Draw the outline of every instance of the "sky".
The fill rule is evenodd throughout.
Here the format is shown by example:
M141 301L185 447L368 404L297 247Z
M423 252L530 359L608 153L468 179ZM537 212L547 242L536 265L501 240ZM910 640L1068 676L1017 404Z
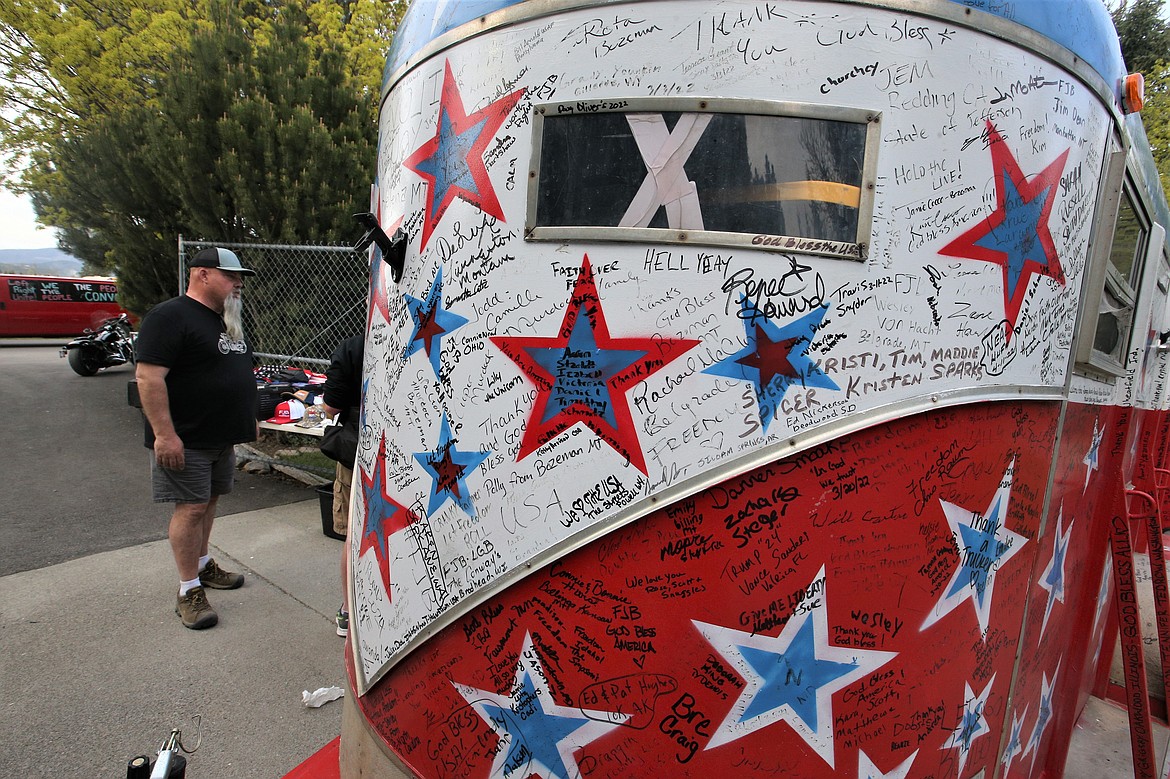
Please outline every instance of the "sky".
M56 246L56 232L42 227L35 222L35 213L28 199L14 195L0 188L0 249L32 249L51 248Z

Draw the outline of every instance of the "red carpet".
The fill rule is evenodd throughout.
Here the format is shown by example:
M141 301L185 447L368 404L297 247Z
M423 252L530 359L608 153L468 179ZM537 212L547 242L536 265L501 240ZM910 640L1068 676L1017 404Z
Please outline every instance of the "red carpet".
M340 779L339 764L339 752L340 736L338 736L287 774L283 779Z

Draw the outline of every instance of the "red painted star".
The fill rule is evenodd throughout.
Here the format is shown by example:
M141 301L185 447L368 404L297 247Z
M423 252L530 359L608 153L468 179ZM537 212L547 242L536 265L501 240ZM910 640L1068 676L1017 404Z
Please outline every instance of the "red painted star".
M771 341L762 327L758 323L755 327L756 333L756 351L739 358L735 362L757 369L760 374L760 381L763 386L768 386L777 375L795 379L801 378L801 374L791 365L790 356L792 349L803 339L799 338L788 338L775 342Z
M559 331L556 337L521 337L493 336L490 340L521 368L537 389L537 396L516 457L520 460L580 421L644 474L646 467L625 392L701 342L696 340L664 338L658 335L636 338L611 338L589 260L585 256Z
M422 341L425 352L429 360L432 353L432 345L437 343L436 336L444 335L448 331L436 322L436 305L422 311L422 319L418 325L416 339Z
M421 234L420 252L425 249L433 231L456 196L501 221L505 221L503 212L486 169L484 156L511 110L525 93L524 89L516 90L470 115L466 112L448 60L446 64L435 135L410 155L402 164L429 182L426 211Z
M411 511L391 498L387 492L386 475L386 439L383 431L373 472L369 474L359 466L365 509L365 517L358 554L360 558L367 550L373 549L381 576L387 599L392 601L389 542L391 535L406 528L418 519Z
M431 464L438 476L436 490L451 492L456 499L461 498L460 484L464 474L464 467L453 460L449 446L443 448L439 457L431 460Z
M1005 314L1009 325L1008 338L1014 332L1024 298L1032 275L1047 276L1063 286L1065 278L1048 225L1053 204L1068 153L1068 148L1033 179L1027 179L1003 138L988 121L991 157L996 174L997 205L993 212L939 250L941 255L990 262L1002 267L1004 280Z

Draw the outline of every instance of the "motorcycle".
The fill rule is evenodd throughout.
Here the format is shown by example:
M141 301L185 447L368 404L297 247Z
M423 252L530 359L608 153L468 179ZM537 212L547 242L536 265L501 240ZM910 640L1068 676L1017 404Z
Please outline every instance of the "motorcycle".
M136 334L132 332L129 316L124 313L116 317L108 319L95 330L87 329L84 334L68 342L60 351L60 357L68 357L69 363L74 372L82 376L92 376L106 368L134 362L135 358L134 350Z

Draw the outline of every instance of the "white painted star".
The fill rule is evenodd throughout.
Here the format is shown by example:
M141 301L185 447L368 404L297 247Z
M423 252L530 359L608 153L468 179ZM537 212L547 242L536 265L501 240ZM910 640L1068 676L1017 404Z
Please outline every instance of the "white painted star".
M1022 712L1018 715L1013 711L1012 723L1010 731L1010 736L1003 755L1001 759L1001 763L1004 767L1004 774L1006 774L1011 762L1016 755L1024 753L1024 746L1021 740L1021 736L1023 724L1027 716L1029 705L1025 706Z
M830 766L834 766L832 695L838 691L865 677L894 658L897 653L832 646L828 645L827 595L825 571L823 566L805 591L779 636L772 637L694 621L694 625L704 637L744 679L746 686L705 748L709 749L728 743L780 721L787 722Z
M973 692L969 683L965 683L964 704L960 720L950 736L940 749L959 749L959 766L958 775L962 776L965 763L973 741L987 734L990 730L985 711L988 697L995 679L994 673L978 697Z
M1064 575L1064 569L1069 542L1075 520L1071 522L1067 529L1062 529L1062 508L1058 515L1056 529L1053 535L1053 554L1038 581L1039 586L1048 592L1046 607L1042 622L1041 635L1043 635L1055 601L1064 602L1065 598Z
M917 756L918 750L911 754L904 762L887 773L882 773L875 765L872 760L862 749L859 753L858 779L905 779Z
M1093 662L1096 663L1099 658L1103 643L1098 632L1102 626L1102 619L1106 612L1106 606L1108 605L1113 575L1113 563L1111 551L1107 550L1105 554L1105 559L1101 581L1097 596L1096 607L1092 630L1092 635L1095 643L1095 647Z
M550 778L571 779L582 774L572 753L608 733L629 718L625 713L599 711L557 704L553 698L539 655L532 642L531 635L526 634L518 660L514 686L504 694L487 691L452 681L453 686L499 738L489 777L527 777L534 773Z
M437 4L431 13L431 39L437 37L437 32L440 24L448 21L448 7L454 3L454 0L436 0Z
M1042 673L1042 680L1037 718L1022 755L1031 754L1033 768L1039 750L1039 746L1053 714L1052 709L1053 688L1060 669L1061 658L1058 662L1050 683L1047 673ZM1029 773L1033 772L1030 767Z
M980 514L946 501L939 500L958 547L959 562L940 599L928 614L920 630L924 630L939 621L968 599L974 607L982 633L987 634L995 582L998 571L1023 548L1027 541L1025 537L1006 528L1006 520L1015 464L1013 460L1008 466L985 513Z

